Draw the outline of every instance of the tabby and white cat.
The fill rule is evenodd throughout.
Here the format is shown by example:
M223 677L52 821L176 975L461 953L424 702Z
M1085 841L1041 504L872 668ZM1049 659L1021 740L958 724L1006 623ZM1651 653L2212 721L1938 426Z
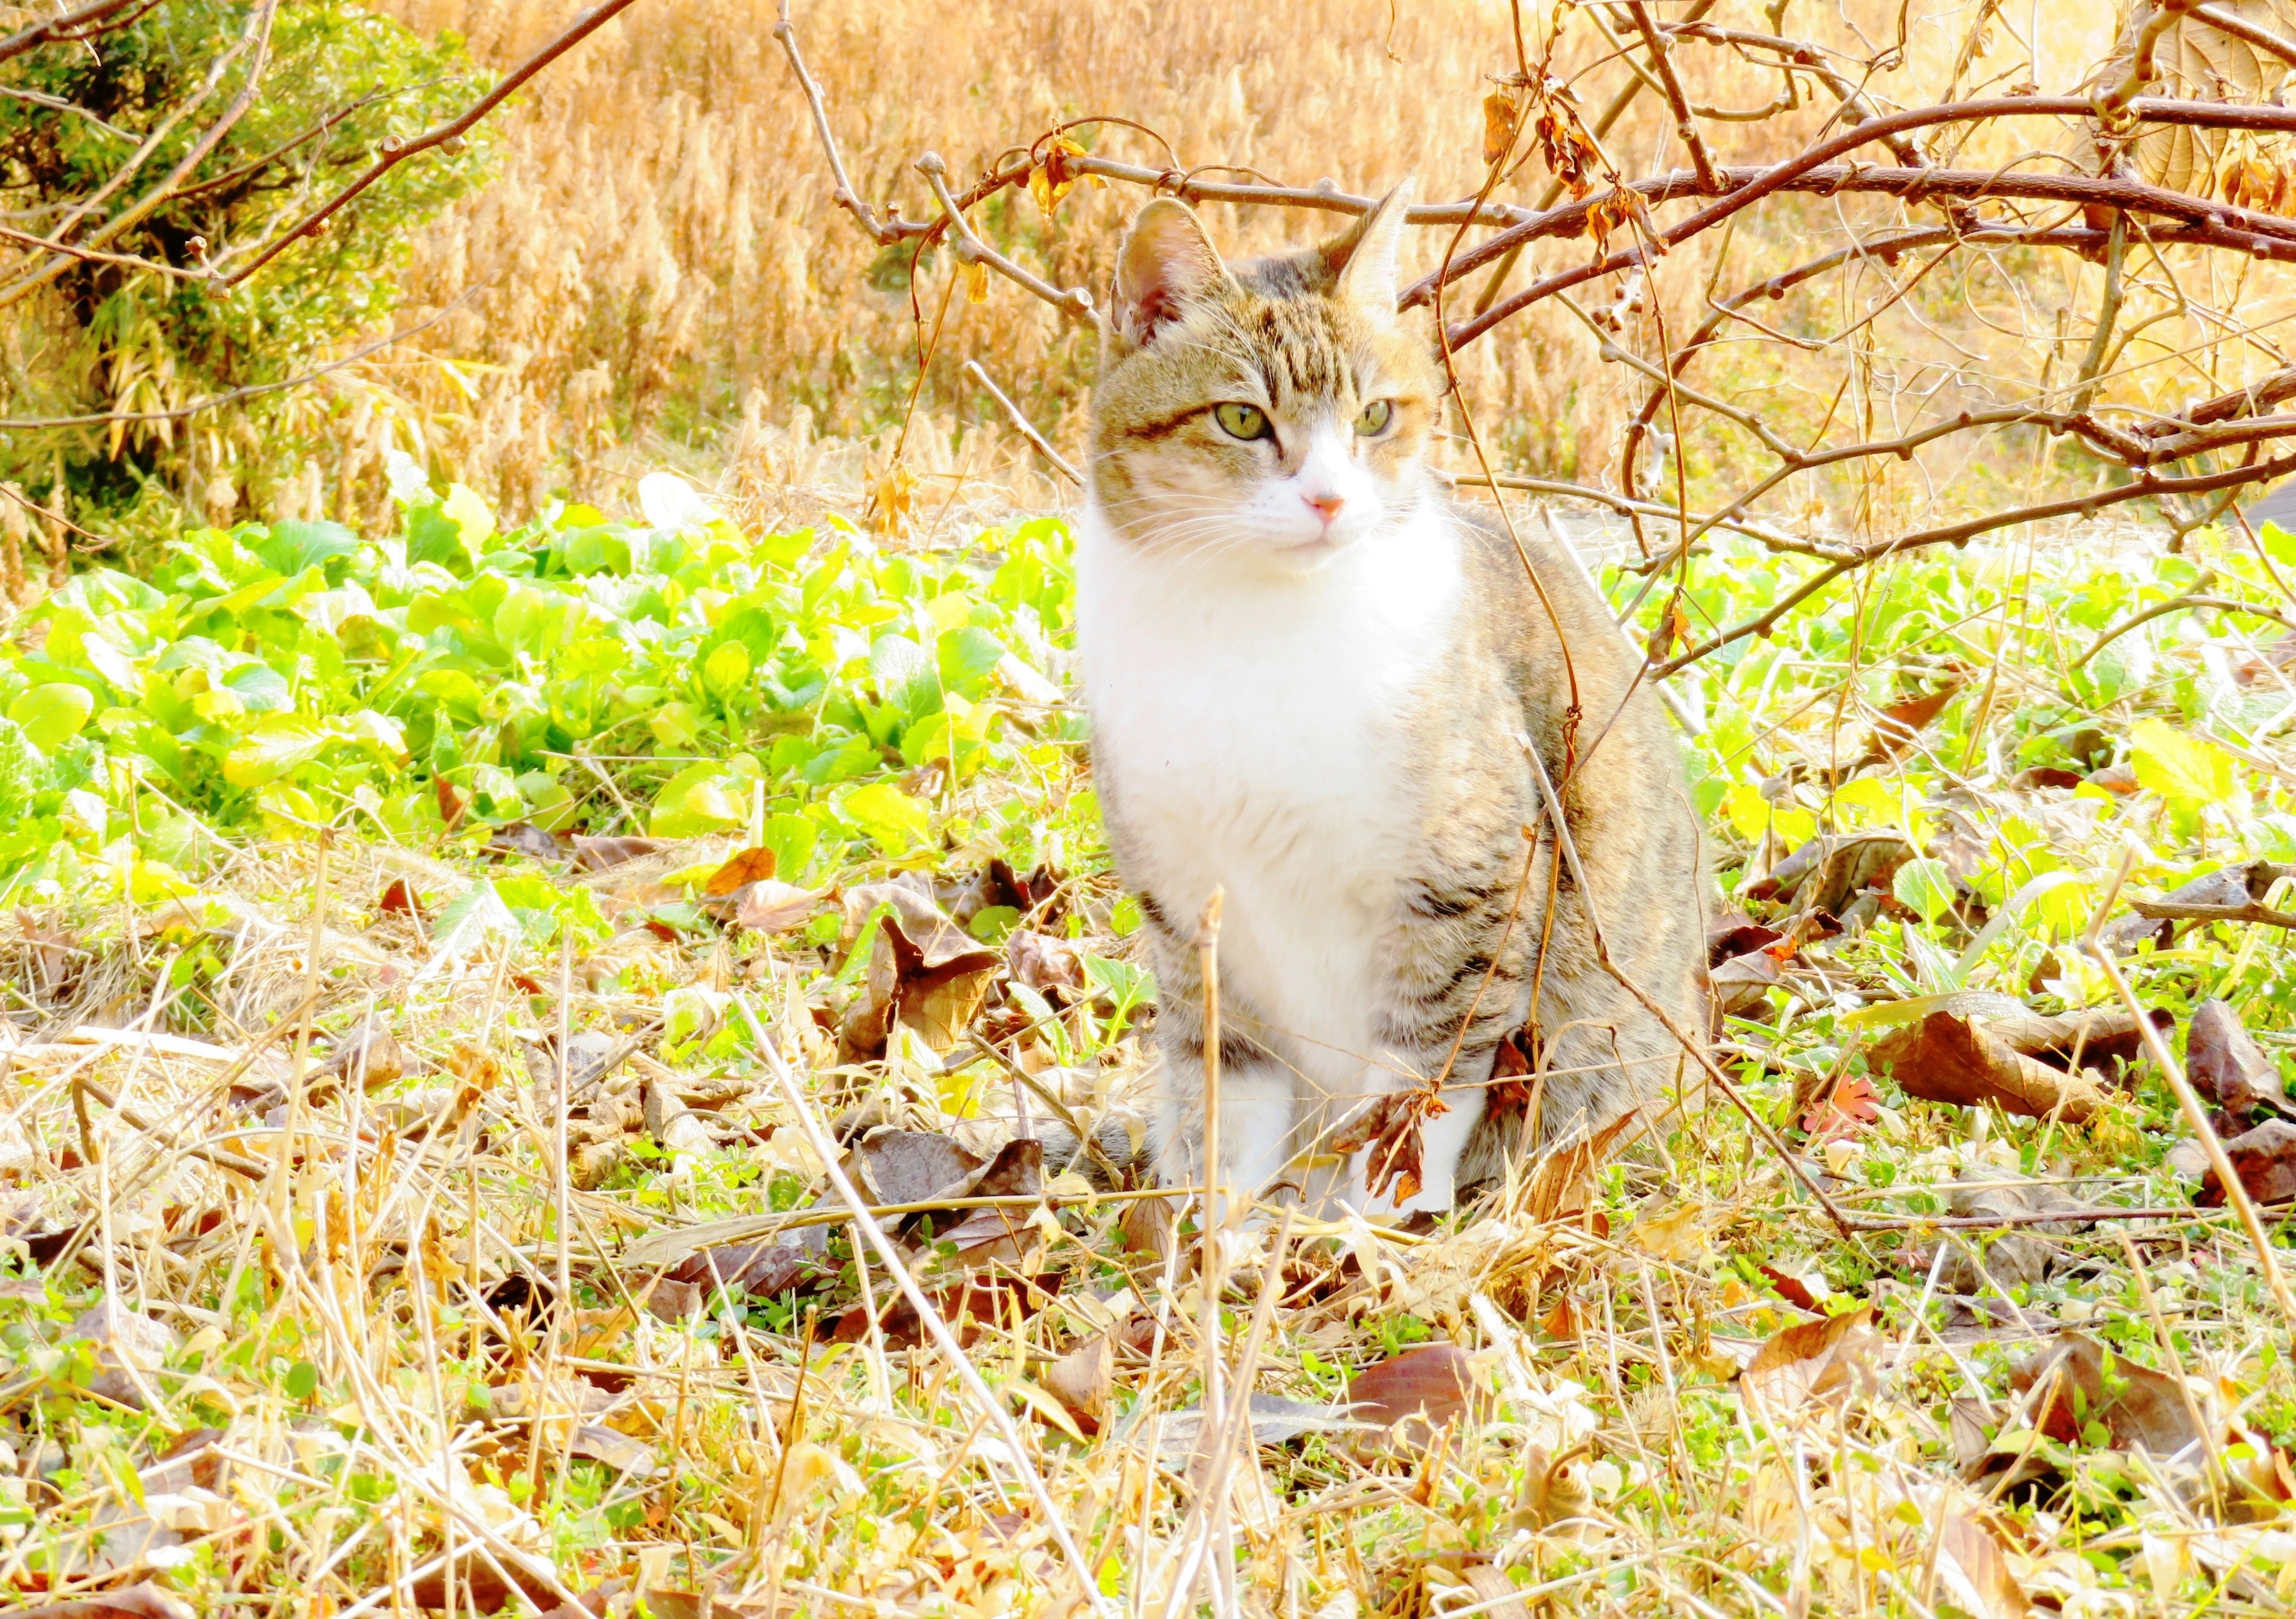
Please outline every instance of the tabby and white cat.
M1406 202L1398 192L1335 242L1227 266L1186 206L1160 198L1138 214L1120 253L1092 401L1090 501L1078 551L1079 622L1097 785L1119 871L1152 928L1161 1079L1150 1145L1168 1184L1201 1173L1202 991L1193 940L1200 909L1217 885L1226 891L1218 947L1222 1182L1258 1190L1364 1099L1447 1074L1447 1109L1425 1124L1422 1190L1403 1208L1447 1209L1457 1188L1494 1174L1528 1134L1523 1119L1485 1118L1488 1078L1502 1040L1529 1019L1546 1050L1533 1142L1552 1142L1656 1097L1684 1072L1681 1046L1597 961L1587 921L1589 898L1614 962L1687 1031L1704 1028L1702 843L1670 731L1639 676L1643 663L1578 567L1526 533L1521 545L1447 498L1427 465L1445 388L1429 346L1398 319L1396 264ZM1527 747L1558 786L1586 882L1562 866ZM1365 1206L1361 1154L1350 1172L1309 1195ZM1566 716L1574 674L1582 717L1566 768Z

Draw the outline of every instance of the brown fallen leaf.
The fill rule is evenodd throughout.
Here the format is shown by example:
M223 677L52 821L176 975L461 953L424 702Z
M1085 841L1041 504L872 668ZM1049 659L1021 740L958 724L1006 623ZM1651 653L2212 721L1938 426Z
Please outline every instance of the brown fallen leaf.
M708 897L716 898L726 896L748 885L774 879L776 875L776 855L770 847L758 846L740 850L718 868L705 882L703 891Z
M1329 1142L1330 1150L1347 1156L1368 1147L1365 1173L1365 1187L1374 1197L1387 1196L1398 1206L1416 1195L1423 1184L1423 1126L1427 1119L1449 1111L1437 1087L1421 1084L1378 1097L1360 1110Z
M2029 1598L2010 1570L1998 1539L1988 1528L1964 1513L1948 1511L1938 1527L1935 1579L1953 1606L1978 1619L2023 1619L2032 1612Z
M1530 1610L1505 1570L1492 1563L1468 1565L1461 1574L1473 1597L1476 1608L1494 1619L1530 1619Z
M166 1358L177 1348L177 1334L166 1324L123 1305L106 1294L78 1314L65 1329L64 1340L84 1342L90 1347L94 1373L89 1391L114 1402L140 1410L145 1408L144 1390L152 1388Z
M1961 1169L1948 1207L1950 1214L2002 1219L2008 1227L1974 1253L1967 1242L1951 1244L1939 1270L1939 1288L1948 1294L1974 1295L1990 1283L2002 1289L2036 1285L2046 1278L2060 1252L2048 1236L2073 1233L2092 1223L2086 1206L2060 1188L2040 1183L2004 1183L2006 1173L1992 1166L1972 1165ZM2014 1223L2021 1216L2062 1210L2068 1218L2029 1224Z
M1899 832L1885 830L1824 834L1810 840L1742 891L1751 899L1793 903L1800 911L1821 910L1839 916L1852 897L1869 889L1887 890L1898 868L1919 853Z
M1745 1399L1772 1417L1783 1417L1816 1401L1835 1405L1874 1380L1869 1361L1874 1340L1870 1329L1871 1308L1864 1307L1821 1321L1786 1327L1763 1344L1742 1375L1739 1384Z
M1073 942L1025 928L1015 928L1005 941L1006 957L1012 980L1040 993L1057 993L1071 999L1080 996L1086 986L1081 947Z
M1660 1260L1682 1263L1702 1259L1712 1252L1709 1233L1713 1214L1704 1205L1686 1204L1669 1213L1638 1217L1626 1236L1638 1248Z
M1779 942L1786 936L1782 931L1751 920L1742 912L1733 911L1710 923L1708 932L1710 968L1718 967L1725 961Z
M1757 947L1724 961L1710 970L1710 982L1725 1016L1743 1017L1767 1004L1767 992L1783 980L1780 962L1766 949Z
M2186 1062L2188 1075L2195 1086L2236 1120L2244 1121L2260 1108L2284 1114L2290 1108L2277 1067L2266 1058L2230 1006L2219 1000L2210 999L2194 1010L2188 1027Z
M467 799L447 777L439 776L434 778L435 796L445 829L450 833L457 829L467 809Z
M976 1266L996 1262L1015 1263L1043 1239L1029 1222L1028 1208L1017 1207L972 1209L956 1223L934 1231L932 1246L954 1245L960 1263ZM1023 1137L1007 1142L974 1179L948 1195L960 1198L1034 1197L1041 1192L1043 1152L1041 1141ZM918 1217L930 1222L930 1214Z
M1127 1204L1118 1223L1125 1251L1148 1255L1160 1264L1169 1256L1175 1239L1175 1217L1170 1201L1162 1198L1141 1198Z
M2021 1417L2004 1425L2011 1443L1996 1444L1964 1471L1972 1480L2011 1471L2013 1484L2043 1475L2047 1466L2028 1454L2030 1446L2013 1436L2021 1430L2035 1430L2065 1446L2128 1450L2140 1447L2157 1458L2194 1460L2202 1436L2193 1419L2193 1401L2173 1377L2117 1356L2108 1347L2085 1334L2068 1334L2012 1367L2009 1384L2022 1398Z
M1901 700L1884 707L1877 717L1871 738L1862 754L1844 774L1845 778L1868 766L1889 762L1900 756L1916 742L1920 732L1931 724L1963 687L1961 675L1952 673L1937 691Z
M1586 1209L1595 1171L1607 1160L1611 1149L1638 1116L1639 1109L1631 1109L1593 1135L1573 1141L1544 1153L1534 1165L1525 1194L1525 1209L1532 1222L1543 1222L1578 1214Z
M734 891L732 919L742 928L762 933L777 933L808 922L831 891L828 887L810 890L776 880L765 879Z
M840 1036L849 1059L860 1060L882 1053L894 1026L908 1026L936 1053L952 1050L984 999L999 961L996 953L958 928L930 898L906 884L886 882L848 888L844 896L849 933L856 936L880 905L891 907L879 923L862 986L842 1019Z
M1535 1443L1526 1447L1522 1484L1514 1507L1505 1520L1507 1528L1539 1531L1590 1513L1594 1504L1592 1493L1568 1453L1560 1461L1552 1459L1543 1446Z
M2070 1124L2086 1123L2105 1106L2105 1097L2088 1071L2062 1072L2017 1051L1986 1026L1964 1015L1939 1010L1913 1023L1890 1027L1869 1044L1866 1060L1873 1070L1890 1074L1910 1096L1963 1106L1997 1105L2008 1113L2034 1117L2055 1116Z
M1347 1399L1349 1416L1387 1431L1388 1443L1411 1448L1424 1448L1442 1427L1471 1412L1482 1394L1467 1353L1453 1344L1435 1344L1410 1349L1357 1373L1349 1382Z
M487 853L500 856L518 854L538 860L556 860L562 857L562 851L551 834L523 820L496 826L489 833Z
M886 1125L872 1129L856 1147L850 1163L874 1205L879 1206L923 1202L935 1197L954 1195L982 1169L985 1162L947 1136L935 1132L910 1131Z
M1059 1271L1029 1277L1002 1275L968 1281L928 1296L962 1345L970 1345L980 1334L984 1322L1008 1331L1045 1307L1059 1292L1065 1277ZM921 1318L903 1296L898 1293L882 1307L878 1321L890 1348L912 1348L927 1341ZM859 1342L867 1336L869 1324L866 1306L856 1304L840 1314L831 1337L840 1343Z
M573 840L575 871L586 873L598 872L654 854L670 846L668 840L641 837L608 837L577 835Z
M2272 1119L2224 1142L2226 1155L2252 1203L2267 1206L2296 1201L2296 1124L2284 1119ZM2212 1165L2205 1172L2197 1202L2209 1206L2222 1206L2225 1190Z
M656 1619L771 1619L767 1601L742 1602L726 1595L655 1587L645 1591L647 1612Z
M1982 1016L1988 1029L2014 1051L2061 1067L2072 1066L2077 1057L2079 1067L2104 1069L2112 1065L2134 1063L2143 1052L2143 1034L2136 1016L2121 1008L2095 1008L2049 1017L2024 1011ZM2148 1015L2156 1029L2166 1030L2173 1025L2173 1014L2156 1007Z
M2069 789L2080 786L2087 779L2081 773L2058 765L2036 765L2021 770L2012 778L2010 785L2013 788L2029 790L2039 789Z
M1114 1331L1090 1337L1044 1370L1041 1378L1046 1387L1061 1402L1087 1435L1097 1433L1107 1410L1114 1369Z
M386 887L378 902L378 909L381 913L405 915L421 921L427 921L427 917L417 895L404 878L395 879Z
M1786 1300L1796 1307L1815 1315L1822 1315L1824 1312L1821 1302L1808 1284L1800 1278L1767 1263L1758 1266L1760 1272Z
M318 1074L347 1079L368 1092L396 1083L405 1073L405 1056L397 1041L379 1016L357 1023L336 1038Z
M1856 1135L1880 1116L1880 1105L1868 1077L1863 1075L1841 1075L1808 1106L1803 1113L1802 1126L1815 1142Z

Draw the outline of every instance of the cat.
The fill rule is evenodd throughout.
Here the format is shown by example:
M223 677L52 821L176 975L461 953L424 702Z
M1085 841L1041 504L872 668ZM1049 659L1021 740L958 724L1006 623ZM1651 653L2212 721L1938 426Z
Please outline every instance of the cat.
M1147 1144L1165 1184L1198 1184L1204 1137L1198 913L1216 887L1224 895L1218 941L1220 1182L1249 1195L1291 1182L1318 1208L1439 1212L1526 1146L1550 1145L1652 1102L1693 1071L1681 1043L1596 959L1587 901L1614 963L1687 1034L1706 1029L1702 842L1675 741L1630 644L1576 562L1452 501L1428 464L1446 394L1441 366L1395 307L1406 187L1324 245L1230 266L1180 200L1152 200L1130 225L1101 319L1101 359L1091 399L1089 489L1078 549L1078 620L1095 785L1120 880L1139 897L1159 990L1157 1091ZM1366 1184L1365 1149L1337 1173L1286 1175L1291 1161L1369 1099L1441 1077L1440 1107L1423 1122L1418 1190L1396 1201ZM1507 1116L1487 1106L1496 1053L1526 1018L1544 1057L1532 1105ZM1529 748L1558 790L1579 863L1562 863Z

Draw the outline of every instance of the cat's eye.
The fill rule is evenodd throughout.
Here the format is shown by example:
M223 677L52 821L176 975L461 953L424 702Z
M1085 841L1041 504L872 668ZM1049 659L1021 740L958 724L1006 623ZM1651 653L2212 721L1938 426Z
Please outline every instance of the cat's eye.
M1355 429L1361 437L1375 437L1383 432L1390 423L1393 413L1390 402L1383 399L1374 401L1365 406L1356 420Z
M1240 440L1255 440L1269 436L1270 426L1266 413L1257 406L1242 402L1226 402L1216 405L1214 414L1218 425L1230 436Z

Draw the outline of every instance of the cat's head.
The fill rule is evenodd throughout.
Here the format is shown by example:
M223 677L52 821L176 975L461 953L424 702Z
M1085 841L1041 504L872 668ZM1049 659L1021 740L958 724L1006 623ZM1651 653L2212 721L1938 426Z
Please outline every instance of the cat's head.
M1310 570L1419 503L1427 495L1426 454L1441 407L1443 376L1424 339L1406 330L1397 315L1397 252L1409 196L1406 184L1334 241L1233 266L1223 262L1194 214L1177 200L1155 199L1140 210L1125 239L1103 318L1100 374L1093 396L1092 489L1112 528L1133 544L1279 571Z

